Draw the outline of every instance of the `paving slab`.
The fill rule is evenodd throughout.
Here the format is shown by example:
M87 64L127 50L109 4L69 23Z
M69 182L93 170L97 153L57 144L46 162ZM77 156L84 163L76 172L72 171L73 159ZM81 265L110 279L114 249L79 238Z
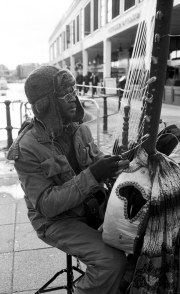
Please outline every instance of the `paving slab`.
M3 204L5 205L1 204L0 207L0 227L1 225L14 224L15 220L15 213L16 207L15 203L11 203L9 204Z
M3 205L15 203L17 202L15 200L10 193L6 193L2 192L2 194L0 191L0 205Z
M28 212L24 198L20 199L17 202L16 218L16 222L17 224L20 223L30 223L29 219L27 214Z
M13 183L11 182L11 178L8 178L9 184L4 185L0 183L0 194L6 195L8 194L9 196L9 194L15 199L19 199L24 197L24 193L18 180L17 179L15 183Z
M17 177L15 178L19 177L17 175L17 173L14 167L14 161L7 160L5 157L5 154L3 159L2 154L0 151L0 159L1 157L0 164L0 179L1 177L1 176L5 175L9 177Z
M1 147L3 141L1 139L0 144L0 161L8 160L6 158L7 150L5 149L2 148L4 147Z
M55 248L46 248L46 249L22 251L14 253L14 260L13 283L13 292L33 290L39 288L43 285L58 271L66 267L66 254L59 250ZM66 274L63 274L53 282L52 286L66 283Z
M42 241L38 238L36 233L29 221L28 223L22 223L16 224L15 233L15 245L14 250L17 251L28 250L35 249L46 248L51 247Z
M12 284L13 266L13 253L3 253L5 254L0 254L0 294L11 294L12 292Z
M1 225L0 228L0 255L1 253L5 253L12 252L13 251L14 243L14 224L10 224L12 225Z

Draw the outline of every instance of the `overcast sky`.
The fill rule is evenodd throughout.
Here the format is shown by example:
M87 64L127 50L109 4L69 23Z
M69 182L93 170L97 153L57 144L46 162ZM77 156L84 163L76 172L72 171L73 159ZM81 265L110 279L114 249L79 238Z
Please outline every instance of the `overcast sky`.
M59 21L74 0L0 0L0 64L7 66L10 70L15 69L18 64L27 63L45 63L49 61L49 46L48 44L49 38Z

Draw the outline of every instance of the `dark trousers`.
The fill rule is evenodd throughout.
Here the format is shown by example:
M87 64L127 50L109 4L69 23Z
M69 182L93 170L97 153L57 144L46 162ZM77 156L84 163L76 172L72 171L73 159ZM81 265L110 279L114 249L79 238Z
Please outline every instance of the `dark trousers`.
M107 245L103 242L101 233L97 230L93 229L86 224L86 218L78 217L72 217L68 216L66 219L62 219L57 221L47 229L45 237L39 238L48 244L57 248L69 254L78 256L79 260L83 262L87 266L86 273L79 282L75 291L75 294L117 294L122 277L123 278L126 268L127 263L125 254L121 251Z

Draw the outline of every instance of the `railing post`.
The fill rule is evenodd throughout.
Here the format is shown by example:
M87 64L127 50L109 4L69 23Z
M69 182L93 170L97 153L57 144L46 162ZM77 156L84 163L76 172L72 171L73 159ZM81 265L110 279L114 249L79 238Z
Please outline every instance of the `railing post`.
M11 101L9 100L5 100L4 102L6 106L6 120L7 124L6 128L7 132L7 148L9 149L13 142L12 133L13 126L12 128L11 123L10 108Z
M83 97L85 94L85 82L83 80L83 84L82 91Z
M104 109L103 124L103 132L107 132L107 96L105 96L103 97L104 101Z
M94 93L94 88L92 84L92 98L94 98L94 94L93 91Z
M118 112L120 109L121 105L122 93L122 92L119 88L118 93Z

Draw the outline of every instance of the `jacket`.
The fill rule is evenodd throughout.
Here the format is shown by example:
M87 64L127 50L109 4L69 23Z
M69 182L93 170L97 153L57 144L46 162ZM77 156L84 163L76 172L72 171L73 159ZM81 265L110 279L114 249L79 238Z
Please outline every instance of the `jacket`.
M97 182L90 171L89 166L105 155L99 150L94 142L92 135L88 126L84 124L73 123L73 142L76 156L81 172L76 175L62 151L59 144L51 139L40 123L35 120L25 127L10 148L7 157L10 160L14 160L14 165L20 180L22 188L25 194L25 199L28 210L28 216L32 225L37 232L41 233L55 221L68 215L75 217L84 215L85 214L83 201L92 193L94 193L100 189L103 189L102 184Z

